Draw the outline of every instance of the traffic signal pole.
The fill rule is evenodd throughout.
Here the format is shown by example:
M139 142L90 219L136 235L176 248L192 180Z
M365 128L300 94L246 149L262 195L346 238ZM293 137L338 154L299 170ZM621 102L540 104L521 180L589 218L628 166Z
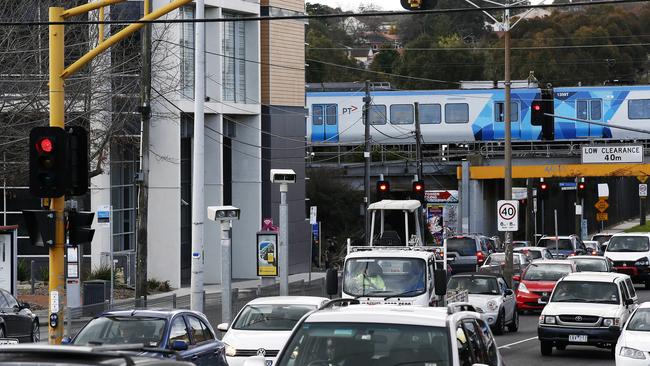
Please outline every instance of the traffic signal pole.
M504 200L512 200L512 156L511 133L511 91L510 68L510 49L511 45L510 14L509 9L506 8L504 18L505 35L504 36L505 59L504 72L505 96L504 106L505 136L504 179ZM508 285L512 288L513 261L512 232L506 230L505 237L505 261L504 276ZM510 3L507 0L506 6Z
M65 26L61 23L70 17L79 15L111 5L126 1L124 0L104 0L90 3L66 10L61 7L49 7L49 22L54 24L49 24L49 74L50 126L64 129L65 123L65 100L64 79L79 70L99 54L140 29L146 24L142 23L131 24L107 39L67 68L64 63L64 38ZM63 334L63 326L65 299L64 253L65 249L65 220L64 216L65 196L51 198L50 210L55 211L56 220L55 241L54 245L50 247L49 258L49 285L50 301L49 306L48 339L50 344L60 344ZM191 2L191 0L176 0L145 16L141 20L154 20L182 6Z

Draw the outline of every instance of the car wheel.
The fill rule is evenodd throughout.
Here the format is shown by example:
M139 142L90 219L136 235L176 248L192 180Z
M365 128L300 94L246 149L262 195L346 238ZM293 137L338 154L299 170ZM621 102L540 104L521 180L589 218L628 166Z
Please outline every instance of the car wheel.
M540 341L540 350L542 355L544 356L548 356L552 355L553 346L552 342L548 341Z
M503 311L501 311L498 316L494 326L494 334L499 335L500 335L504 334L505 330L505 315Z
M562 351L566 349L566 344L560 344L556 345L556 347L557 349Z
M40 342L40 326L38 321L36 320L35 320L32 325L31 335L31 339L30 337L32 343L36 343Z
M513 313L513 317L512 321L508 326L508 330L511 332L517 332L519 327L519 318L518 311L515 309Z

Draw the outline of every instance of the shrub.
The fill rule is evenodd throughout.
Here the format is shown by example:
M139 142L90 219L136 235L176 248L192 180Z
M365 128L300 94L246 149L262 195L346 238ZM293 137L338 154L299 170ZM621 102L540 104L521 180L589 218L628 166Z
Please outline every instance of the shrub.
M91 270L85 280L101 280L110 281L111 277L111 269L109 265L104 265L100 266L95 268L96 269Z
M22 258L18 260L17 267L17 273L18 281L29 281L30 279L30 267L25 259Z
M49 282L49 266L41 266L39 269L39 278L44 282Z

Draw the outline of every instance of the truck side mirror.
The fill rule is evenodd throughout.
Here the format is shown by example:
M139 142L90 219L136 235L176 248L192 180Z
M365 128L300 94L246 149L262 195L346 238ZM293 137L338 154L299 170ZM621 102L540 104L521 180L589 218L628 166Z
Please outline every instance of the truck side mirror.
M434 280L435 294L439 296L443 296L446 295L447 289L447 271L444 269L435 269L434 272Z
M334 296L338 294L338 274L336 270L331 268L327 270L326 275L326 287L327 295L332 296Z

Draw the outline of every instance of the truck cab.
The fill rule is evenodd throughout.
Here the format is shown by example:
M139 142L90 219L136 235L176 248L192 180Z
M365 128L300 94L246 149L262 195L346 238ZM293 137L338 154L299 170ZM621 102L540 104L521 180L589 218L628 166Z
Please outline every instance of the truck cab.
M370 235L367 236L367 246L412 246L423 245L425 242L421 225L419 213L421 204L418 200L383 200L369 205L368 210L368 214L371 219Z

